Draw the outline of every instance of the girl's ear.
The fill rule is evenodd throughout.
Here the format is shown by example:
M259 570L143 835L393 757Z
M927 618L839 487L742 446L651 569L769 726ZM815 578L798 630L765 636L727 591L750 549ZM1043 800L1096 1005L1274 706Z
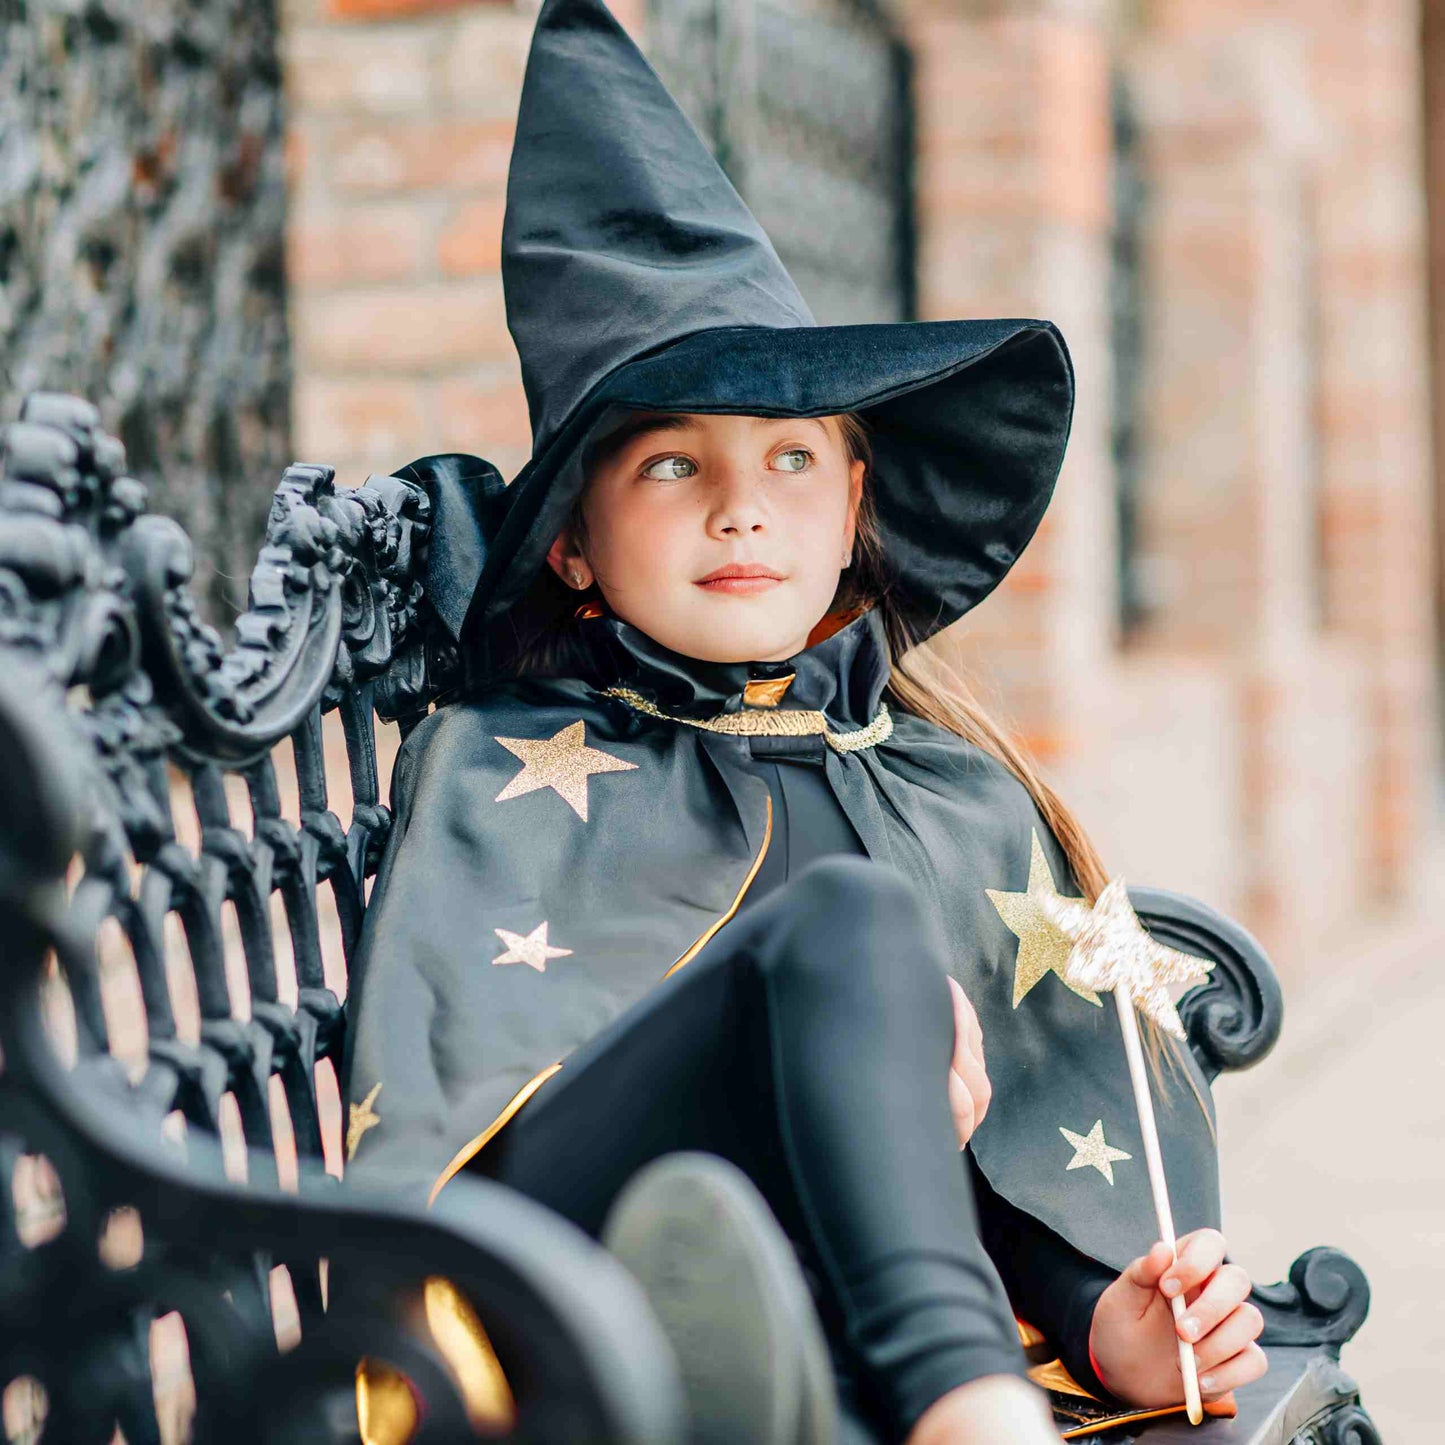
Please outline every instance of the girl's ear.
M563 528L554 541L546 556L546 561L566 584L578 590L584 590L593 580L590 568L576 546L570 528Z

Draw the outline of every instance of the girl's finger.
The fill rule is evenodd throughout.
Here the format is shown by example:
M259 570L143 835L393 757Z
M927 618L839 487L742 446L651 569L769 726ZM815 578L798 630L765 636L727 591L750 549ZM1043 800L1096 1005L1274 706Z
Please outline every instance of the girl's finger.
M1226 1242L1218 1230L1202 1229L1188 1234L1178 1241L1178 1263L1165 1274L1159 1288L1169 1297L1201 1286L1221 1266L1226 1250Z
M1201 1395L1207 1399L1213 1399L1261 1378L1267 1372L1268 1362L1264 1350L1257 1344L1252 1343L1243 1350L1227 1361L1208 1370L1200 1378Z
M1238 1306L1216 1327L1194 1345L1198 1369L1203 1372L1232 1358L1257 1339L1263 1328L1263 1316L1257 1307L1247 1301Z
M1250 1275L1238 1264L1225 1264L1220 1267L1194 1300L1178 1323L1179 1336L1192 1342L1204 1339L1246 1300L1251 1290Z
M992 1087L982 1063L971 1054L965 1053L955 1059L951 1069L961 1080L973 1098L975 1110L975 1127L981 1122L991 1100Z
M949 984L956 1034L956 1052L961 1044L983 1061L983 1043L982 1032L976 1012L962 987L951 975L946 975Z
M948 1080L948 1093L950 1109L953 1117L960 1148L964 1147L973 1134L976 1125L974 1099L963 1080L950 1068Z
M1173 1256L1167 1245L1160 1241L1155 1243L1147 1254L1134 1260L1123 1272L1130 1283L1142 1289L1153 1291L1157 1286L1162 1275L1173 1261Z

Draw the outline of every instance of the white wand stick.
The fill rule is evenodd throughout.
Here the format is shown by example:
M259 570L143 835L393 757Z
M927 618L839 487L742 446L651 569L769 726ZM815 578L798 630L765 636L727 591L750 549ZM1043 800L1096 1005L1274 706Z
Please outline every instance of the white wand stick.
M1101 892L1092 909L1083 900L1047 894L1040 901L1041 909L1072 945L1063 972L1070 983L1085 990L1113 991L1135 1100L1159 1234L1177 1263L1178 1249L1146 1066L1135 1009L1148 1013L1160 1027L1182 1041L1186 1036L1167 986L1197 981L1209 972L1214 963L1160 945L1147 934L1130 904L1123 878L1115 878ZM1196 1426L1204 1420L1193 1344L1178 1336L1175 1330L1188 1419ZM1178 1323L1186 1308L1182 1292L1170 1298L1173 1318Z
M1114 997L1126 1051L1160 1237L1169 1248L1176 1263L1178 1258L1177 1244L1158 1134L1132 994L1125 983L1114 988ZM1188 1417L1192 1425L1202 1424L1203 1414L1195 1353L1192 1343L1179 1336L1175 1331ZM1182 1291L1170 1300L1175 1322L1182 1320L1186 1307Z

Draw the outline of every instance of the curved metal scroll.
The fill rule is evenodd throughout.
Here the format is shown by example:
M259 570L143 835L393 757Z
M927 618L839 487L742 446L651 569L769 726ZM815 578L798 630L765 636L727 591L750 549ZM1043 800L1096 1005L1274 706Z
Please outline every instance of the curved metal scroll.
M1361 1268L1340 1250L1318 1246L1302 1254L1291 1267L1287 1281L1267 1286L1256 1286L1252 1297L1265 1316L1264 1343L1277 1345L1340 1346L1352 1339L1368 1316L1371 1289Z
M1313 1427L1314 1438L1318 1441L1318 1445L1383 1445L1383 1438L1370 1416L1359 1404L1354 1403L1333 1411Z
M1215 962L1207 981L1190 990L1179 1002L1178 1010L1199 1066L1211 1082L1222 1072L1247 1068L1265 1058L1279 1038L1283 1017L1283 1001L1278 979L1264 949L1242 926L1196 899L1167 890L1130 887L1129 900L1150 934L1166 945Z
M378 796L373 711L409 727L452 676L456 660L423 595L431 500L420 485L385 476L339 490L328 467L292 466L283 476L233 647L200 621L187 591L190 545L174 523L145 515L145 494L87 402L38 394L4 433L0 462L0 1285L0 1381L30 1375L49 1397L46 1440L158 1442L151 1378L151 1322L173 1310L183 1319L196 1395L196 1440L355 1440L351 1379L363 1352L398 1366L427 1400L415 1441L467 1439L476 1405L415 1312L427 1279L442 1276L473 1306L514 1389L513 1440L612 1442L677 1439L676 1383L657 1327L630 1278L569 1224L510 1192L478 1180L431 1212L347 1189L326 1173L317 1068L340 1068L345 1025L338 972L324 957L320 900L329 891L342 953L349 960L390 819ZM54 1168L63 1204L51 1239L25 1239L9 1187L21 1157L42 1154ZM328 803L321 716L340 710L354 805L346 827ZM134 980L140 1051L121 1057L110 986L119 972ZM272 1271L289 1271L301 1343L280 1351L272 1317ZM140 1232L137 1257L107 1263L101 1242L122 1210ZM227 1117L238 1116L248 1182L231 1182L220 1140ZM271 750L293 750L300 822L288 817ZM72 1059L63 1060L50 1024L58 1001L70 1018ZM199 843L186 842L171 806L190 793ZM295 1185L283 1189L281 1138L293 1137ZM295 974L283 989L277 921ZM108 930L124 944L105 956L96 939ZM162 1125L184 1121L183 1153ZM182 993L199 1023L183 1024Z

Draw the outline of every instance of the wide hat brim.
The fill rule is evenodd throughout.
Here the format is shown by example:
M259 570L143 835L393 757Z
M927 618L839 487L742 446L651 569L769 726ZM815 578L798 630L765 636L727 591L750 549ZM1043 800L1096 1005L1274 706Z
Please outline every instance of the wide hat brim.
M1036 530L1053 494L1073 417L1073 372L1065 342L1053 324L1043 320L959 320L951 321L791 327L734 326L699 331L618 367L598 385L510 484L467 613L463 636L481 635L526 594L583 486L586 444L621 408L799 417L859 411L869 425L874 454L872 485L886 556L895 577L894 597L921 639L961 617L1000 583Z

